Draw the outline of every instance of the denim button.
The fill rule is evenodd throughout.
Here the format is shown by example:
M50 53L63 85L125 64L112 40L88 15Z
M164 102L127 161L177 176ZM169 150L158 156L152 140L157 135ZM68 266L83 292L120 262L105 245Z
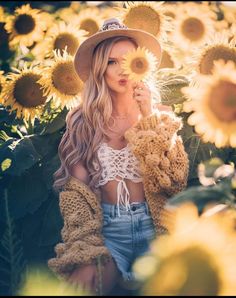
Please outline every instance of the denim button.
M132 206L131 210L134 211L136 210L136 206Z

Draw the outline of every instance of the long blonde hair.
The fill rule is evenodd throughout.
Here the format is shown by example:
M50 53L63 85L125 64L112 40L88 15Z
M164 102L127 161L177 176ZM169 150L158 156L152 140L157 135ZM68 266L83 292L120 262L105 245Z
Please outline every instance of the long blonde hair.
M58 153L61 163L60 168L53 174L54 180L53 188L57 191L60 191L71 175L72 166L80 162L82 162L88 171L91 178L89 185L93 191L96 191L96 185L101 174L101 167L97 155L97 151L100 143L106 134L105 128L109 126L109 119L111 118L112 110L112 102L108 87L105 81L104 76L108 63L109 55L114 44L121 40L129 40L137 46L133 39L126 37L112 37L100 43L96 48L94 52L92 64L89 77L84 86L81 103L75 108L68 112L66 119L66 130L62 138L58 148ZM93 160L100 166L98 168L94 169Z

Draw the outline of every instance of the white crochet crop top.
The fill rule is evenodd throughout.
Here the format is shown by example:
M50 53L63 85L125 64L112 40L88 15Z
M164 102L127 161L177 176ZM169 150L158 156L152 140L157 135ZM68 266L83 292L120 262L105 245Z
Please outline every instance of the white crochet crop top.
M97 187L104 185L109 181L114 180L118 181L117 190L117 199L118 215L119 213L119 203L126 207L127 211L130 207L130 201L129 203L130 195L124 179L129 179L136 183L142 182L142 178L140 172L139 166L139 162L133 154L128 143L126 147L119 149L114 149L110 147L106 142L102 142L98 150L98 158L102 168L102 171L100 180L98 183Z

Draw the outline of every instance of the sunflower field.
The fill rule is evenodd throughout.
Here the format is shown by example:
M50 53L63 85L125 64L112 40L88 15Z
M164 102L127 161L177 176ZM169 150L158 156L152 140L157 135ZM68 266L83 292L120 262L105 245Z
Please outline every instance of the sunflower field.
M54 256L54 247L61 239L63 220L60 213L58 195L52 190L53 175L59 167L58 145L65 131L67 113L80 102L83 85L74 68L73 59L79 45L87 38L97 32L107 18L117 18L128 27L144 30L154 35L160 42L163 52L158 71L153 68L156 62L154 56L145 49L140 48L126 57L124 68L133 79L142 80L142 70L151 72L160 93L160 100L163 105L171 106L173 112L183 119L183 127L180 132L190 163L187 189L170 198L167 205L168 216L163 219L169 227L170 233L153 241L150 253L137 260L133 269L140 283L126 288L128 294L150 295L236 295L236 213L235 209L236 181L236 2L206 1L153 1L71 1L53 2L1 1L0 6L0 295L77 295L90 294L61 283L47 269L47 261ZM136 68L129 67L136 60Z

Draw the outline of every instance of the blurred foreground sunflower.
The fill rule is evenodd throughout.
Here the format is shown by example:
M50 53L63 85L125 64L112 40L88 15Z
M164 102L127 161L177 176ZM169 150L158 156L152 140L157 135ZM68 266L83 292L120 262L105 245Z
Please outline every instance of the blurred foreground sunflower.
M226 63L222 60L214 62L213 75L198 75L197 79L200 85L186 87L182 89L183 93L193 100L185 103L184 108L185 112L195 111L188 117L188 123L195 126L196 132L201 136L203 141L214 143L218 147L223 147L227 146L236 147L236 66L231 60Z
M124 2L125 8L118 8L119 12L119 17L126 26L130 28L139 29L149 32L155 36L159 39L166 40L167 38L167 31L171 31L172 28L170 22L171 18L165 15L165 10L163 6L163 2L139 1L136 2L132 1Z
M37 268L30 268L27 273L24 283L22 283L19 290L17 294L20 296L81 296L86 295L84 296L92 295L88 291L82 290L82 287L78 286L76 287L70 284L56 278L47 270L43 268L35 269Z
M208 37L212 35L214 31L214 21L213 19L214 15L212 12L201 9L196 5L187 6L187 7L183 5L183 8L177 10L179 16L173 21L173 25L175 29L172 33L170 38L173 42L184 50L188 50L192 47L197 47L202 45L207 41Z
M174 296L190 296L194 295L203 296L234 295L236 290L236 233L234 229L234 221L232 217L224 216L216 213L210 216L198 216L198 208L190 202L182 205L172 213L172 221L169 225L170 234L165 236L160 237L151 243L151 253L137 260L134 265L134 272L143 282L141 294L161 296L169 295ZM140 265L145 264L145 270Z
M46 74L38 81L43 87L43 95L48 97L48 101L52 99L56 106L59 107L64 108L65 106L69 109L77 105L80 99L80 95L83 88L83 83L78 76L76 72L74 67L73 56L69 55L65 50L61 56L60 52L55 50L54 53L54 59L47 62L47 65L44 66L43 71Z
M34 42L36 42L43 39L44 35L44 31L46 31L48 24L48 18L46 13L41 11L37 9L31 9L30 4L26 4L15 10L14 15L8 16L6 19L6 23L5 28L10 35L10 40L9 44L11 48L18 45L28 47L32 46Z
M157 62L155 55L145 48L138 47L138 48L132 51L130 51L123 57L124 59L122 63L122 67L124 71L124 74L127 74L131 80L138 81L145 80L143 79L148 79L152 73L156 70Z
M80 30L72 24L67 24L61 20L60 22L51 27L47 32L44 40L40 43L32 50L32 53L38 60L39 56L41 61L44 57L49 58L53 58L54 54L53 53L54 50L59 50L61 55L67 46L67 54L74 55L77 49L81 43L85 40L86 31Z
M23 66L22 70L14 68L12 69L17 73L9 73L6 77L6 81L3 86L2 94L3 100L3 105L10 108L9 109L11 112L16 111L16 115L18 118L22 118L28 121L29 119L32 123L36 117L40 117L42 110L47 98L43 94L41 88L41 84L37 81L41 78L42 74L37 65L32 65L28 67L25 62Z
M198 73L207 75L212 73L213 67L214 66L213 62L217 60L222 59L226 61L232 60L236 65L236 41L232 39L229 43L229 37L225 30L224 32L220 33L215 33L212 37L208 39L206 45L203 47L196 49L193 54L190 61L188 62L191 67L196 69Z

